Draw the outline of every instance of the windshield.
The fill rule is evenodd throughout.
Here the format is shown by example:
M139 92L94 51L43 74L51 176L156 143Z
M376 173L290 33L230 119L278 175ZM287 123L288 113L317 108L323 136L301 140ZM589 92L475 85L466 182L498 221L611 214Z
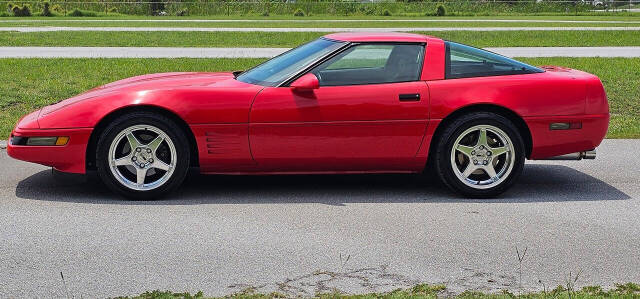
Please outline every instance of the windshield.
M318 59L334 51L345 44L341 42L321 38L308 43L288 51L249 70L239 75L236 79L242 82L266 86L277 86L289 78L302 69L308 66Z

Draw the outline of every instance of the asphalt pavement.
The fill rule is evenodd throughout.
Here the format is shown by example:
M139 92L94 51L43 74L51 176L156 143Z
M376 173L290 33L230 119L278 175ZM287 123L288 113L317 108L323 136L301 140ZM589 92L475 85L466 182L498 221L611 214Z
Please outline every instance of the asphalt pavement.
M490 291L549 288L564 283L570 273L581 272L577 285L596 284L606 286L629 281L640 282L640 179L640 140L607 140L599 147L597 160L532 162L527 164L520 182L500 198L480 200L458 198L432 179L418 175L282 176L203 176L192 172L181 190L167 199L147 202L125 201L110 193L91 175L85 180L75 176L56 176L46 167L13 160L0 150L0 298L64 297L87 298L138 294L146 290L203 291L209 295L225 295L250 287L266 292L278 291L291 295L309 295L335 290L353 293L389 290L421 282L444 283L454 292L470 289ZM521 252L527 249L520 278L516 247Z

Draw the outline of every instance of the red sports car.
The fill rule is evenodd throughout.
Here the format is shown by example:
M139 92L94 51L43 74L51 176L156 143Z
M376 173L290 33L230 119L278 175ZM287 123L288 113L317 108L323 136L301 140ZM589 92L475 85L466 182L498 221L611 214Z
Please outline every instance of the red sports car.
M82 173L95 169L108 187L127 197L138 199L154 199L175 190L183 181L189 167L198 167L203 174L386 173L416 173L432 168L447 186L465 196L482 198L498 195L514 183L522 172L525 159L572 159L595 158L595 149L605 136L609 121L608 101L600 80L594 75L562 67L535 67L483 50L429 36L397 33L340 33L328 35L293 49L247 71L230 73L168 73L139 76L110 83L24 116L12 132L7 150L13 158L51 166L62 172Z

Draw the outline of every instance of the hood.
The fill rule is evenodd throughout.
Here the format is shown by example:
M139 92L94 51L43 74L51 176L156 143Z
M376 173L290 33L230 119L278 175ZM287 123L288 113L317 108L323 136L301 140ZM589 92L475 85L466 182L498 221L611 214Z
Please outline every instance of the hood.
M93 89L86 93L91 93L99 91L107 91L115 89L134 88L137 90L149 89L149 87L158 88L156 87L165 88L191 86L204 86L214 84L220 81L234 78L231 72L217 73L194 72L173 72L169 73L162 73L143 75L124 79L107 84Z
M124 79L100 86L78 95L49 106L44 107L40 115L45 115L61 108L72 104L81 101L99 96L103 96L112 93L132 92L148 90L152 90L169 89L181 87L212 86L228 80L234 79L233 74L229 72L219 73L191 72L174 72L170 73L162 73L143 75Z

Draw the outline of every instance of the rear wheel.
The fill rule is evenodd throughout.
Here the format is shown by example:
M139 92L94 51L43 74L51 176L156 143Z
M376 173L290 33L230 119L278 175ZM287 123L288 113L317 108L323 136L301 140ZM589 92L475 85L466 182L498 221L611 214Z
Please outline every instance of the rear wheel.
M487 112L469 114L459 118L447 126L437 143L435 166L441 180L451 189L467 197L484 198L497 196L508 189L519 177L523 169L525 157L523 141L516 127L506 118L496 114Z
M161 115L144 112L137 112L122 116L111 123L102 133L98 143L96 157L96 164L99 176L110 189L128 198L145 200L159 198L177 189L186 176L190 159L188 142L180 128L171 120Z

